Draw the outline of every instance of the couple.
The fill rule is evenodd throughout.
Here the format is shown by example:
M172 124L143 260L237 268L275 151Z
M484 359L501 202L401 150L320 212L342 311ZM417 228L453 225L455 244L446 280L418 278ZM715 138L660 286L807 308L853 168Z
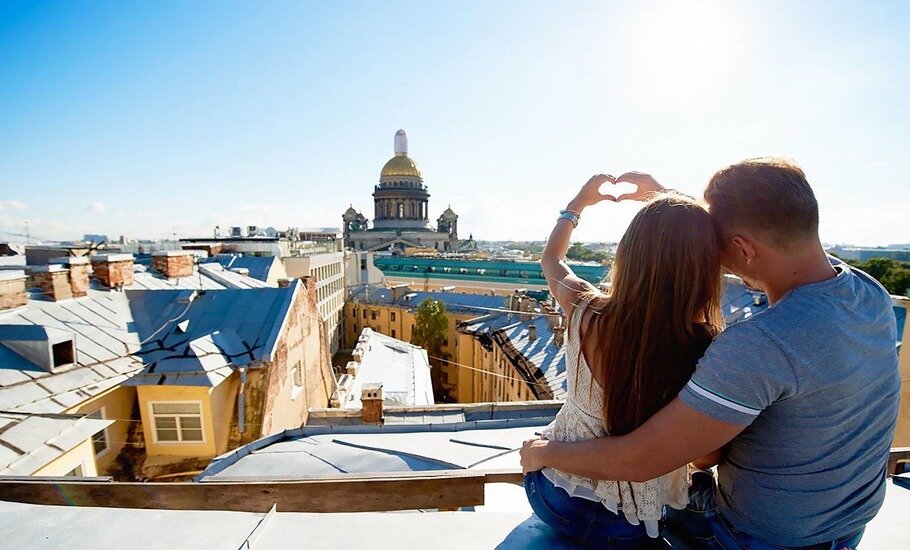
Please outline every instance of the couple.
M662 535L686 548L854 548L884 500L887 458L895 429L900 394L895 323L889 293L869 275L828 258L818 238L818 204L801 168L782 159L752 159L728 167L714 174L704 193L707 210L693 199L664 190L650 175L593 176L561 214L540 260L551 290L568 319L566 354L569 398L541 438L526 441L521 452L526 491L534 512L550 526L581 543L612 548L647 548L665 545ZM610 289L605 295L575 275L564 260L571 234L585 208L602 201L646 200L618 245ZM770 309L723 330L720 305L722 266L768 295ZM638 191L615 198L601 193L600 186L621 182L636 184ZM708 469L717 465L718 482Z

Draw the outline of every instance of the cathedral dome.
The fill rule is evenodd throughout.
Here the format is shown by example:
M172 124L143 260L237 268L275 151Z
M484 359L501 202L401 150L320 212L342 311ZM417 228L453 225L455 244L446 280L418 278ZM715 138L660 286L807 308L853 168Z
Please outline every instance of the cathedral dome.
M391 158L383 167L380 177L397 177L406 176L422 178L421 172L415 161L405 154L399 154Z

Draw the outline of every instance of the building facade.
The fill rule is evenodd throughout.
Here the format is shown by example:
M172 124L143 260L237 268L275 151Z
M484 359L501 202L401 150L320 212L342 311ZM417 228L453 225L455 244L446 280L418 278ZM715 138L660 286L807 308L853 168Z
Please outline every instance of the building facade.
M427 248L441 252L454 252L474 246L472 240L460 241L458 237L458 215L448 207L437 219L435 228L430 228L429 201L430 194L417 164L408 154L408 142L405 130L399 130L394 137L394 156L382 167L379 183L373 189L374 215L371 229L367 217L351 207L342 215L344 244L347 248L363 251L374 251L387 250L402 251L406 248Z

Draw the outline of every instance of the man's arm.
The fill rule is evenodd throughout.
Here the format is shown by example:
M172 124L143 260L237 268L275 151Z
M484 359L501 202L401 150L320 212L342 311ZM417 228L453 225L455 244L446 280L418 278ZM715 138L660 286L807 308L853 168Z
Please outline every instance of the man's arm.
M743 430L745 426L722 422L695 410L677 398L634 431L624 436L608 437L573 443L567 443L537 439L526 442L521 452L522 467L526 473L548 467L589 478L606 480L645 481L662 475L712 453L730 441Z

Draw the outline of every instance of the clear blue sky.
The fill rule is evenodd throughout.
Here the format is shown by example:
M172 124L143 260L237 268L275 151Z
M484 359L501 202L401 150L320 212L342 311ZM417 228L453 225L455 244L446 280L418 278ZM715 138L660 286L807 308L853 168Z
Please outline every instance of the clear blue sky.
M747 157L773 154L791 157L805 168L821 202L822 236L825 241L876 244L910 241L910 195L903 166L910 157L910 7L905 3L777 2L730 3L552 2L0 2L0 231L21 232L27 219L35 236L72 239L88 232L144 237L211 233L213 225L337 226L349 202L372 218L371 192L399 127L409 131L411 156L419 162L431 193L430 214L434 219L449 203L460 215L459 233L487 239L544 239L556 214L594 172L650 171L666 184L697 195L717 167ZM587 211L576 235L583 240L617 240L634 212L634 205L608 205Z

